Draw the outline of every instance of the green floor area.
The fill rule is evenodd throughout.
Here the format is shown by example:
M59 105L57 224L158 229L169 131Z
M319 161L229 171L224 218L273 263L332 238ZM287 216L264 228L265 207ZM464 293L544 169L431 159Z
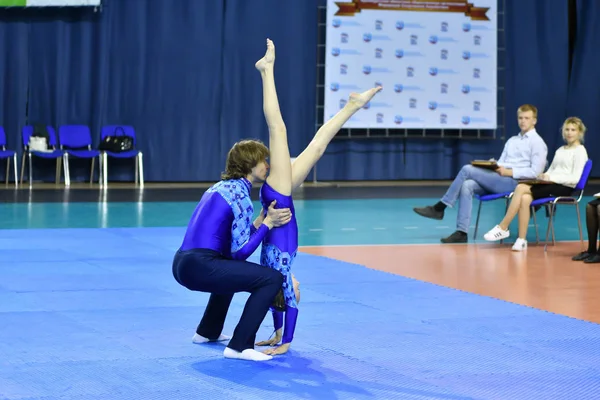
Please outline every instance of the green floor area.
M443 221L428 220L418 216L411 209L416 206L432 204L435 199L405 199L333 200L299 200L295 202L301 246L324 245L393 244L439 243L439 239L454 232L456 223L456 209L449 209ZM39 229L149 227L185 227L197 203L187 202L114 203L0 203L0 229ZM575 208L571 206L559 206L556 218L556 240L578 240L578 232ZM477 238L482 241L482 235L500 221L504 212L503 200L484 204ZM540 235L545 235L547 220L544 212L540 210L537 214ZM580 205L583 229L585 234L584 208L590 197L583 199ZM477 204L475 200L470 236L474 229ZM529 239L534 240L534 228L530 226ZM513 224L516 230L516 220Z

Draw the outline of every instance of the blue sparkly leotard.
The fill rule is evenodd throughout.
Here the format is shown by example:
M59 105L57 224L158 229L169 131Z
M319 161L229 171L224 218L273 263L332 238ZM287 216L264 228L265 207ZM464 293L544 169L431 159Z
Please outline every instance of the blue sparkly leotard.
M270 230L263 239L261 254L261 264L277 270L283 274L284 280L282 289L286 304L285 319L285 326L282 343L290 343L293 338L298 312L298 307L294 290L291 271L291 267L296 256L298 245L298 229L293 202L292 196L284 196L277 192L266 182L262 186L260 192L260 200L264 209L268 209L269 205L273 200L277 201L276 208L290 208L292 214L291 221L285 225ZM275 330L280 329L283 325L283 312L272 309Z

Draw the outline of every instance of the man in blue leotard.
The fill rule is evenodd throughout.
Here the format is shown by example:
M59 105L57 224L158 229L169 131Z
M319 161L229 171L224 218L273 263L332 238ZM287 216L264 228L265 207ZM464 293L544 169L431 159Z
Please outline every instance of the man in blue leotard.
M229 306L235 292L246 292L250 294L239 322L229 343L223 352L226 358L260 361L268 360L273 357L254 350L254 344L259 327L283 282L282 274L270 268L245 261L257 248L265 236L272 228L284 225L291 220L291 211L287 208L275 209L276 201L270 204L267 212L262 214L253 222L253 204L250 196L252 184L264 181L269 167L266 160L270 153L265 145L256 140L245 140L235 144L229 152L222 180L211 187L204 193L191 218L182 244L173 261L173 275L177 282L190 290L211 293L210 299L193 341L197 343L226 340L230 338L221 334Z
M281 311L273 309L273 317L275 337L270 340L256 343L260 346L266 345L275 346L282 340L281 346L265 350L266 354L285 354L288 350L294 334L298 313L299 285L290 271L298 249L298 229L291 192L302 184L309 172L324 153L327 146L346 121L380 91L382 87L372 88L360 94L352 93L348 102L341 110L320 128L311 142L292 164L287 141L287 129L280 112L274 80L275 47L272 41L267 38L267 50L264 57L255 64L261 74L263 86L263 109L269 130L270 170L268 177L261 187L260 196L264 210L275 200L278 206L288 208L292 211L290 223L272 230L265 235L262 245L261 264L281 272L284 277L282 288L285 305L285 314ZM285 317L285 332L281 335Z

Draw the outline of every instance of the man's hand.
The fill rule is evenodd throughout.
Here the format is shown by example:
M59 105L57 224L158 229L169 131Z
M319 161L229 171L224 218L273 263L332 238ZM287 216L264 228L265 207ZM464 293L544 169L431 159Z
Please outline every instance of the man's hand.
M511 177L513 176L512 171L512 169L508 169L504 167L500 166L494 171L497 172L499 175L507 177Z
M291 220L292 214L290 208L275 209L276 201L275 199L269 206L266 216L263 222L266 225L270 228L277 227L287 224Z

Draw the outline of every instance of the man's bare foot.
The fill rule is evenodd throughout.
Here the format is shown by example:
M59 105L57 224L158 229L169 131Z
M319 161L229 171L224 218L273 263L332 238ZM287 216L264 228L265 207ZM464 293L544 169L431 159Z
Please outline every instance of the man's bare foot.
M379 85L378 87L372 88L360 94L356 93L351 93L350 95L348 104L354 107L362 108L365 104L369 102L375 95L377 93L383 89Z
M270 66L272 66L275 60L275 47L273 42L269 39L267 39L267 49L264 57L257 61L255 65L256 69L262 72Z
M263 351L264 354L269 355L279 355L287 353L290 347L290 343L286 343L281 345L277 347L270 348Z

